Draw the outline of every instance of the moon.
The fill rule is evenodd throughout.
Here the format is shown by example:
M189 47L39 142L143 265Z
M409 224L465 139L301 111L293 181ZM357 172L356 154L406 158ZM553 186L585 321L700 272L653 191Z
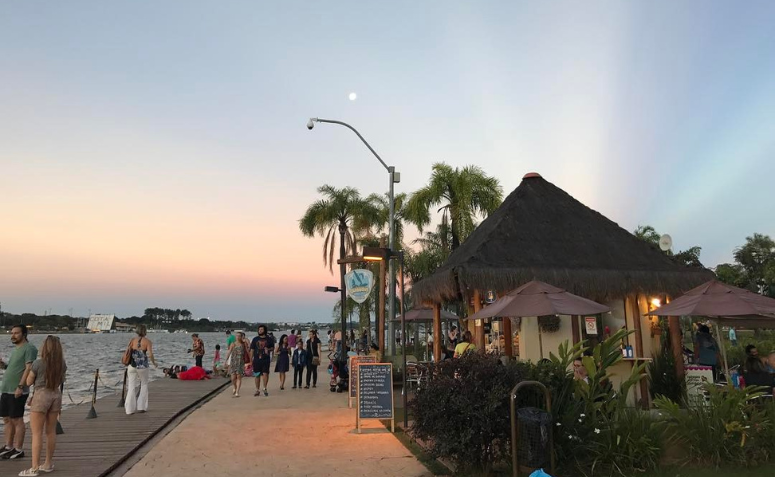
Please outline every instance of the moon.
M357 98L357 94L354 92L350 92L352 93L349 93L348 97L350 101L355 101Z

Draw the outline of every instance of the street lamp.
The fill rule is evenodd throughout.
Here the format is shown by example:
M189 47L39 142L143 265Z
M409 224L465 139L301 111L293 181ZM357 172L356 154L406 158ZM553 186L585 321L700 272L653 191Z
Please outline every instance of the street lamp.
M389 227L388 248L392 251L395 247L395 228L394 224L395 216L394 184L400 183L400 173L395 171L395 167L387 165L377 153L356 129L345 122L334 120L318 118L310 118L307 124L307 129L312 130L316 123L327 123L340 125L349 129L354 132L387 171L389 175ZM390 280L388 304L388 313L390 317L395 316L395 270L392 261L388 262ZM392 338L394 332L392 318L388 320L389 330L390 355L395 355L395 342ZM384 345L384 328L383 330L382 343L380 343L381 350Z
M407 381L406 375L407 357L406 348L407 344L406 333L405 301L404 282L404 250L394 251L388 248L372 247L363 247L363 260L368 261L380 261L387 260L389 261L393 258L399 258L400 272L399 276L401 293L401 328L402 350L402 399L404 419L404 430L408 429L408 410L407 406L408 400L408 395L406 387ZM390 315L391 323L395 315Z

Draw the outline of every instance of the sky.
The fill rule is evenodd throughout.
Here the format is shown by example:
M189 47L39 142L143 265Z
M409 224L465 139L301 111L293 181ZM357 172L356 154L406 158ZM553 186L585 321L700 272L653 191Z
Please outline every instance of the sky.
M5 312L141 315L146 307L188 308L197 318L328 322L337 297L322 290L339 282L321 263L322 239L302 237L297 223L322 184L357 187L364 195L387 192L388 174L348 129L319 123L312 132L304 126L311 116L351 122L402 176L395 192L411 192L427 183L433 163L441 161L460 167L474 163L500 180L506 195L518 186L524 173L534 171L630 231L644 223L672 236L676 250L702 245L702 261L708 266L730 261L734 248L755 232L775 235L775 1L504 1L278 2L185 0L116 2L70 0L66 2L9 1L0 3L0 302Z

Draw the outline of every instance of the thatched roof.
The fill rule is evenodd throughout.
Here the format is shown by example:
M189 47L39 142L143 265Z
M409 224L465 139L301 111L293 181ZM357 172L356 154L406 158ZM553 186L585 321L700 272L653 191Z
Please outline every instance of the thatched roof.
M424 302L450 300L475 289L508 292L533 279L542 280L575 294L596 300L622 297L634 293L678 295L715 277L705 268L689 268L668 256L656 247L639 239L604 216L586 206L536 173L526 174L519 186L508 196L500 207L483 222L434 274L414 284L413 294Z

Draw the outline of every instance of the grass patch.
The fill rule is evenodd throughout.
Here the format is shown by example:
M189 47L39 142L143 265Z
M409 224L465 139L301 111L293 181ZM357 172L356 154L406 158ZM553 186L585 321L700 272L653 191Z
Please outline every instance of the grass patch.
M696 468L683 468L661 469L657 471L641 474L641 477L770 477L775 475L775 465L767 465L753 468L722 468L718 469Z

